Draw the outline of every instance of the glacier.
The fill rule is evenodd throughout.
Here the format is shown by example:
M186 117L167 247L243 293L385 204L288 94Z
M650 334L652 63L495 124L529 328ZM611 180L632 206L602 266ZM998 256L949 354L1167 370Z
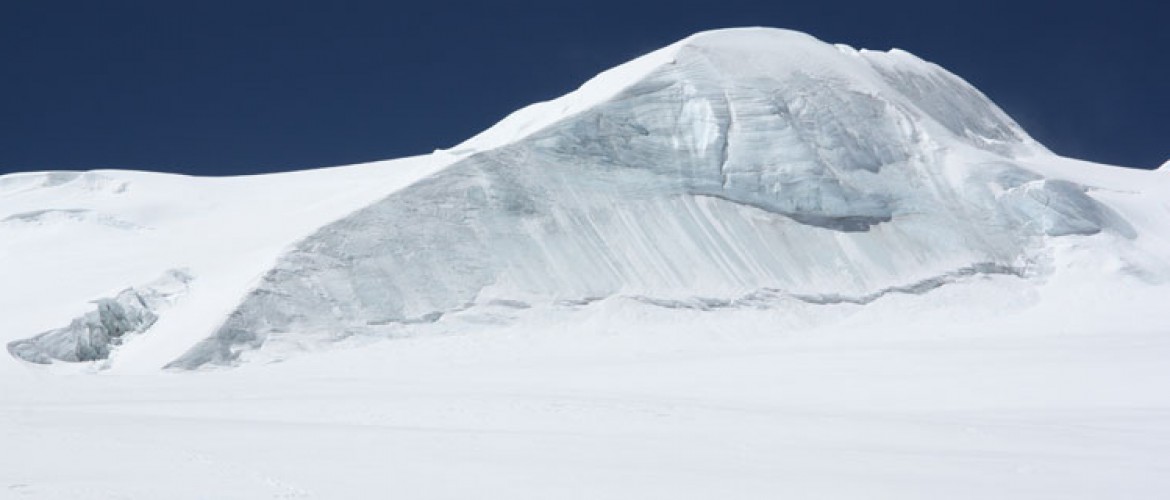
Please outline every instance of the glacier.
M700 33L609 70L560 98L522 108L473 138L429 155L297 172L213 178L118 170L0 175L0 339L12 356L0 356L0 498L351 498L617 498L1036 499L1164 498L1170 495L1170 314L1170 175L1069 159L1049 151L965 80L901 50L859 50L783 29L745 28Z
M953 75L904 51L875 52L830 45L804 34L770 29L739 29L699 34L618 68L565 97L535 108L563 112L534 125L531 108L495 127L522 137L507 144L491 144L498 130L453 149L466 156L413 186L322 227L284 254L211 336L167 366L180 369L235 362L241 353L267 346L324 344L355 335L377 335L389 326L435 321L445 315L502 300L538 304L622 295L672 300L701 296L727 299L767 289L803 296L868 296L905 283L934 280L967 270L998 269L1019 276L1043 266L1045 237L1110 233L1124 239L1136 236L1125 220L1090 195L1088 186L1043 176L1015 159L1050 154L980 92Z
M159 311L171 305L185 294L193 278L185 270L168 270L162 277L148 284L123 290L114 296L95 300L96 309L70 321L68 326L45 332L29 339L15 341L8 344L7 349L15 357L34 363L49 363L55 360L71 362L98 361L107 359L113 349L130 339L133 335L145 332L157 321Z

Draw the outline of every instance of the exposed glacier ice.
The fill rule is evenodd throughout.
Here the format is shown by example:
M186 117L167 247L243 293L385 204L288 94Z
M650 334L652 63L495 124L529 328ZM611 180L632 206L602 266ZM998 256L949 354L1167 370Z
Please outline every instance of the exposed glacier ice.
M1050 236L1060 236L1074 234L1095 234L1107 226L1123 234L1133 237L1135 234L1125 221L1114 215L1105 207L1086 194L1086 188L1066 181L1056 180L1035 180L1010 188L1001 199L1001 203L1018 225L1026 227L1033 227Z
M96 308L73 320L68 326L45 332L34 337L9 343L7 348L12 355L33 363L50 363L55 360L71 362L94 361L108 359L112 350L123 343L132 335L146 332L158 319L159 310L170 305L185 293L192 276L183 270L169 270L160 278L148 284L123 290L112 297L100 298L93 301Z

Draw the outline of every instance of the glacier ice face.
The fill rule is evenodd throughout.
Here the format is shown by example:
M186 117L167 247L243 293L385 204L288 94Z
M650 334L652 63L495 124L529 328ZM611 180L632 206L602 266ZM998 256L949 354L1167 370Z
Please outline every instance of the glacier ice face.
M214 334L170 365L182 368L234 362L242 352L271 344L304 345L381 331L389 326L435 321L450 313L501 301L548 303L627 294L654 300L743 296L755 290L774 290L800 297L876 297L911 283L945 283L953 277L987 272L1021 275L1038 237L1113 230L1119 223L1078 185L1047 180L1013 162L1013 155L1045 152L1006 115L962 80L908 54L845 51L791 31L755 29L714 32L693 37L652 56L666 62L597 103L563 107L577 110L512 143L475 154L410 187L323 228L288 251Z
M1066 181L1054 180L1035 180L1011 188L1001 199L1004 208L1016 224L1027 227L1033 227L1049 236L1060 236L1076 234L1087 235L1097 233L1109 225L1123 234L1132 235L1132 231L1124 222L1110 216L1107 208L1098 203L1086 194L1084 187Z
M1033 140L1012 120L995 105L988 106L988 99L976 89L942 68L924 62L905 52L896 50L889 53L865 51L864 56L887 85L914 104L916 109L947 129L950 133L977 147L1003 154L1011 154L1017 150L1019 145L1026 145L1031 148L1042 148Z
M170 270L157 280L147 285L125 289L112 297L100 298L94 301L96 308L74 319L68 326L48 331L31 338L12 342L7 347L11 355L30 362L44 364L56 361L77 362L102 360L109 357L112 350L123 343L131 335L146 332L158 319L158 311L183 294L192 278L189 274L181 270Z

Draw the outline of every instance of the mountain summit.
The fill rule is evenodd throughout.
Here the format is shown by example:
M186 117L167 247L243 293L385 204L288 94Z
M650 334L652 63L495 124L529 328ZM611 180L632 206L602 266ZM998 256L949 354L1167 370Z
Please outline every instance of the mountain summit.
M529 106L453 149L410 160L415 167L391 175L392 165L350 167L343 171L290 174L267 188L289 185L295 190L252 224L285 224L315 202L302 196L339 196L300 185L329 177L362 183L361 195L257 244L265 250L246 258L228 242L202 263L175 250L172 261L106 287L131 287L42 335L10 344L10 352L29 361L100 359L126 337L125 356L178 368L235 363L247 356L306 349L348 338L398 336L434 324L475 324L467 318L507 318L498 309L568 311L617 297L664 309L754 308L783 314L797 307L870 304L892 294L928 296L948 284L986 280L1041 284L1065 266L1063 247L1107 249L1118 273L1154 284L1167 277L1165 255L1147 245L1151 222L1133 200L1168 185L1148 172L1133 172L1056 157L1027 135L1012 119L963 79L903 51L877 52L827 44L807 35L779 29L749 28L703 32L608 71L560 99ZM74 185L43 177L3 177L0 184L27 196ZM138 283L181 268L182 293L162 293ZM247 197L251 191L231 187L241 179L197 183L200 189ZM95 212L65 212L61 217L91 226L114 216ZM132 179L128 193L106 193L123 204L156 180ZM200 290L200 283L232 272L231 289ZM16 222L49 217L29 209ZM100 177L114 183L133 174L105 173ZM149 221L125 220L149 228Z

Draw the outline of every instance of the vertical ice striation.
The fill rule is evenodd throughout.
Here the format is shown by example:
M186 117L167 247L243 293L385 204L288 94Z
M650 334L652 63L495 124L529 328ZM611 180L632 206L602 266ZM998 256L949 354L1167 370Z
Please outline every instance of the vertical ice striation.
M626 293L647 297L739 296L757 289L784 290L799 296L867 297L911 283L929 283L973 268L1012 272L1038 235L1087 234L1108 229L1114 219L1078 186L1047 181L1012 162L1017 153L1044 153L1012 120L963 80L903 52L879 53L834 47L797 32L768 29L739 29L702 33L618 68L603 78L560 100L527 109L458 149L479 152L412 186L321 229L286 253L215 333L170 365L185 368L233 362L241 352L271 343L307 344L376 331L385 325L423 322L491 300L552 301ZM517 132L510 142L499 139L506 129Z

